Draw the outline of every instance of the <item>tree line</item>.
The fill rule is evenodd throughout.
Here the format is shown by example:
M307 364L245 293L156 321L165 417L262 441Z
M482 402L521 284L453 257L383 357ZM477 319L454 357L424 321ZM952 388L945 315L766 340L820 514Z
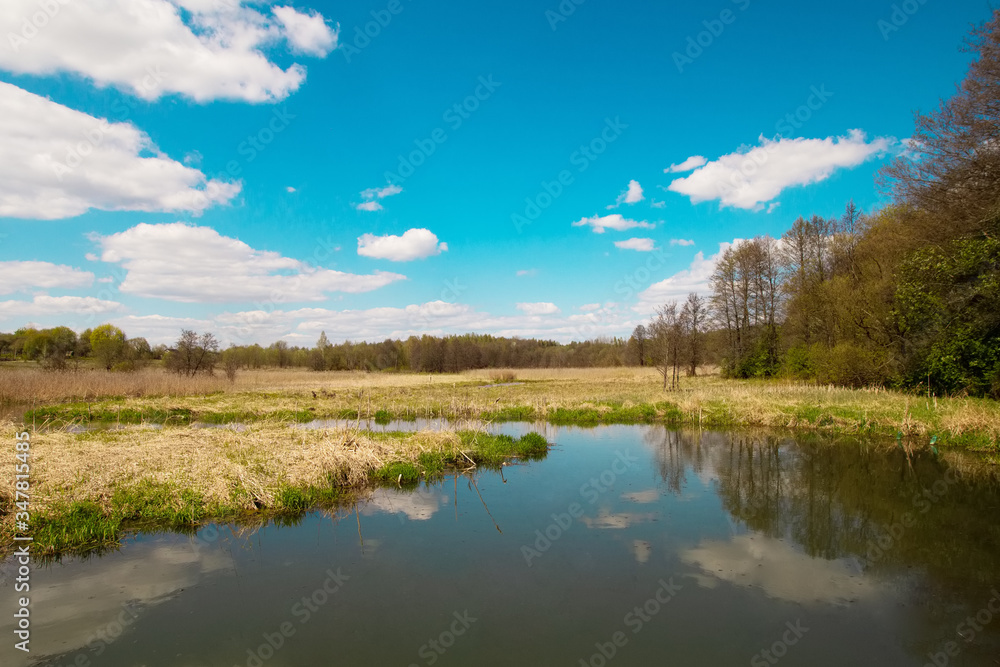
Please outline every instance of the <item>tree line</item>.
M849 202L840 218L799 217L779 239L761 236L733 245L722 254L711 278L710 325L724 336L723 369L728 376L743 378L782 375L850 386L880 384L929 392L1000 397L1000 11L972 33L965 47L976 56L956 93L931 113L915 115L916 129L905 151L880 171L877 183L892 203L868 215Z

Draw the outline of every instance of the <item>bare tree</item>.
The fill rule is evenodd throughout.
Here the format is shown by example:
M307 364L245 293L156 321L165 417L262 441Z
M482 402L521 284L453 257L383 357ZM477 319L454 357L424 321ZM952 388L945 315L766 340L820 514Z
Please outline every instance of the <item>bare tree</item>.
M706 306L705 301L698 293L691 292L688 297L683 307L681 316L684 324L684 333L688 362L688 375L693 377L697 375L697 368L701 363L703 351L703 332L706 315Z
M177 373L191 376L201 372L212 374L215 366L219 345L213 334L207 333L200 335L191 330L183 330L181 335L176 344L176 349L170 352L166 360L167 367Z
M656 316L650 327L653 333L652 339L654 344L657 368L663 378L663 390L667 391L668 377L671 391L679 388L680 369L682 361L682 348L684 336L684 322L678 310L676 301L672 301L658 308Z

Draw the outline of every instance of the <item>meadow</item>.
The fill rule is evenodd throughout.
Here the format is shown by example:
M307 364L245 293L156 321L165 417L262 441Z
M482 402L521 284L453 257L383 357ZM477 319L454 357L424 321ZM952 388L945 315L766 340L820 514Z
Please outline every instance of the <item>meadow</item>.
M656 424L698 429L763 429L791 432L816 432L864 438L906 448L960 449L972 452L986 464L1000 463L1000 405L990 400L913 395L876 388L860 390L777 381L731 381L710 372L682 380L680 390L664 392L658 372L645 368L497 370L435 375L267 370L241 372L233 383L221 376L182 377L154 368L123 374L91 370L55 374L30 367L0 367L0 399L7 415L0 418L0 430L31 432L32 531L37 551L48 555L115 544L129 526L194 530L201 522L300 513L312 506L352 501L376 484L412 485L426 478L545 456L549 444L535 432L518 439L487 434L486 425L501 421L544 422L557 425ZM14 481L11 475L0 488L2 544L12 544ZM411 432L371 430L366 425L428 418L441 420L440 429ZM317 419L337 422L310 428L301 427Z

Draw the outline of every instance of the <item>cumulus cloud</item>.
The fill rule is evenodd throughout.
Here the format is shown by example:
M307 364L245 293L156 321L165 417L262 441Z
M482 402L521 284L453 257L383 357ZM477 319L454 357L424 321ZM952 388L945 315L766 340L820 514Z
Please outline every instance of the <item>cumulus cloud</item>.
M25 317L42 317L52 315L102 315L123 310L124 306L118 302L103 300L93 297L62 296L58 297L41 295L34 297L32 301L21 301L13 300L0 302L0 319L5 319Z
M666 173L679 173L693 170L706 164L707 160L704 156L696 155L688 158L680 164L673 164L668 168L663 171Z
M333 341L344 340L377 342L389 338L405 340L408 336L461 334L474 331L509 337L533 337L566 342L592 339L596 337L625 335L643 320L632 311L620 308L613 304L592 304L594 310L566 315L556 312L543 316L521 312L507 316L498 316L478 310L467 304L435 301L401 307L377 307L353 310L337 310L315 307L284 310L272 308L222 313L205 319L149 315L141 316L129 315L110 320L132 336L144 336L152 343L175 341L180 328L214 331L223 343L255 343L268 344L277 340L293 341L297 344L313 345L322 330Z
M683 301L691 291L706 296L711 292L709 281L718 261L727 248L740 241L735 239L732 243L726 242L719 244L719 251L706 259L703 252L698 252L687 269L682 270L663 280L653 284L638 294L638 302L634 310L641 313L652 313L659 306L670 301Z
M319 57L324 57L337 47L337 32L329 26L323 16L314 11L307 14L288 6L280 6L272 8L272 13L281 25L285 36L293 52Z
M645 228L652 229L656 225L643 221L637 221L626 218L618 213L605 216L596 216L585 218L571 224L578 227L590 226L594 232L600 234L604 233L606 229L611 229L617 231L623 231L635 228Z
M439 241L437 236L426 228L409 229L401 236L392 235L376 236L372 234L365 234L358 238L358 254L367 257L392 261L411 261L437 255L448 250L447 244Z
M212 228L187 225L179 222L167 224L140 224L125 231L108 236L92 236L92 240L100 246L102 261L121 265L127 271L118 289L125 293L183 302L206 302L239 303L262 301L275 303L324 300L333 292L362 293L374 290L406 277L398 274L378 271L370 275L360 275L313 267L299 260L282 256L278 252L256 250L240 240L223 236Z
M622 241L617 241L613 244L620 249L631 250L643 252L652 252L655 248L655 243L653 239L647 238L632 238Z
M365 211L372 212L383 210L383 206L379 202L375 201L366 201L356 205L356 209L361 211Z
M641 201L644 199L643 190L640 184L635 180L630 180L627 189L619 195L614 205L607 208L611 209L624 204L632 205Z
M36 219L57 219L79 215L90 209L170 212L185 211L197 214L214 205L227 203L240 192L242 184L208 179L202 172L172 159L160 152L147 135L128 123L112 123L68 108L4 82L0 82L0 192L0 216Z
M693 240L679 239L670 239L670 246L680 246L684 247L696 245Z
M557 314L561 311L554 303L546 302L539 302L537 303L517 303L516 305L517 309L526 314L531 316Z
M812 139L801 138L772 140L761 136L759 145L752 147L742 147L733 153L725 155L698 168L688 176L673 181L667 189L689 196L693 203L718 199L722 207L762 210L764 203L772 201L788 187L808 185L826 180L837 169L854 167L874 156L887 152L894 140L886 138L876 138L869 142L861 130L851 130L847 136Z
M67 288L67 289L88 287L92 285L95 277L93 273L81 270L65 265L59 265L42 261L0 261L0 275L4 278L0 283L0 294L7 294L35 289Z
M337 46L337 30L316 12L304 13L287 6L274 7L269 14L264 8L235 0L114 0L52 3L58 7L45 26L29 39L23 39L23 21L40 10L37 0L5 0L0 19L0 32L9 43L0 52L0 68L20 74L41 75L69 72L88 78L99 86L115 86L146 100L155 100L167 94L179 94L201 103L226 98L254 103L280 101L299 88L306 76L306 69L297 62L284 69L269 60L268 55L283 43L294 53L323 57Z

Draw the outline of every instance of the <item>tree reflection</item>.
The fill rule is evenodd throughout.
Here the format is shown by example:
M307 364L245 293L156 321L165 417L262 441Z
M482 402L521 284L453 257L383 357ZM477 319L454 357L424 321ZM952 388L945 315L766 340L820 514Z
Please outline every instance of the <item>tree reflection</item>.
M920 566L948 581L978 587L994 584L1000 565L1000 526L995 520L1000 503L1000 487L995 470L970 464L956 454L944 459L927 450L909 453L901 447L854 439L821 437L817 435L790 437L764 433L679 432L653 426L644 433L645 443L654 451L662 480L671 493L681 495L690 474L713 479L722 505L735 522L766 536L793 540L807 555L828 559L855 557L867 571Z

